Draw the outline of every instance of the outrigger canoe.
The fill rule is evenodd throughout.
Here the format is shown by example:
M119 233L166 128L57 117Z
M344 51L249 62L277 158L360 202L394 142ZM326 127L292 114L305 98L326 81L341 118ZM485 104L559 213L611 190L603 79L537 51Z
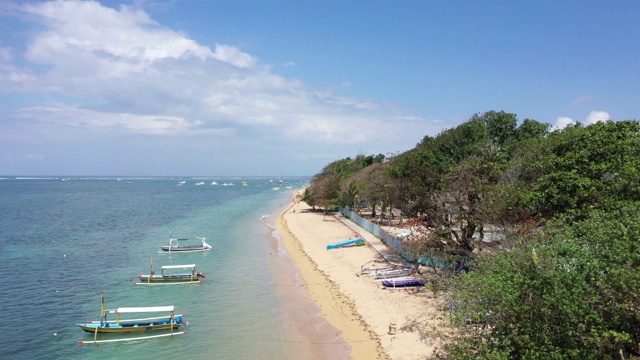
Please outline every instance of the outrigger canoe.
M414 270L415 269L409 268L395 268L391 269L381 269L377 271L374 272L376 279L384 279L402 277L407 276L413 274Z
M388 279L382 280L382 285L386 287L404 287L419 286L423 286L425 285L425 281L421 279L415 278L401 278L397 279L393 278L394 279Z
M89 320L85 323L76 324L85 332L94 333L94 340L77 340L81 344L139 340L154 338L186 334L186 331L177 331L184 323L182 314L176 315L174 306L132 307L123 307L111 310L104 310L104 292L101 293L101 316L100 320L94 321ZM137 333L158 330L165 330L170 332L161 334L141 337L98 340L96 335L105 333L114 334L120 334ZM129 314L146 314L149 313L162 313L165 315L153 317L126 319L122 319L122 315ZM108 314L114 314L116 320L108 320Z
M342 241L337 242L327 245L327 250L341 248L341 247L356 246L363 245L365 241L361 238L356 238L354 239L349 239Z
M153 266L153 260L151 266L151 274L140 274L136 276L141 281L132 283L135 285L161 285L184 284L192 284L199 283L206 277L204 273L196 271L196 264L174 265L161 266L161 272L159 275L154 273ZM175 273L175 270L190 270L187 272Z
M389 278L402 277L410 275L415 272L414 268L393 266L388 267L378 268L367 268L361 267L360 273L363 275L367 275L375 277L377 279L384 279Z
M205 237L195 237L194 239L188 238L172 238L170 231L169 238L169 245L160 246L161 252L197 252L208 251L212 249L212 246L207 243Z

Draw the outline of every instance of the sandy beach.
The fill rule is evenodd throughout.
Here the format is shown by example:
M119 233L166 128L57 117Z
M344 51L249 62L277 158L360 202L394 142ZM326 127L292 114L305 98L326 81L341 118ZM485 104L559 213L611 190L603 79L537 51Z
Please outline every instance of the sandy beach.
M350 346L349 359L385 359L399 360L429 358L438 343L428 338L423 338L415 331L416 327L430 327L434 325L435 301L426 289L416 293L401 288L387 289L372 277L361 274L361 267L383 266L382 255L388 260L394 256L379 239L339 215L311 211L311 207L304 202L293 201L278 218L275 224L286 250L300 273L310 297L314 301L329 324L340 331L341 340ZM356 237L364 238L367 246L360 246L327 250L327 245L334 242Z

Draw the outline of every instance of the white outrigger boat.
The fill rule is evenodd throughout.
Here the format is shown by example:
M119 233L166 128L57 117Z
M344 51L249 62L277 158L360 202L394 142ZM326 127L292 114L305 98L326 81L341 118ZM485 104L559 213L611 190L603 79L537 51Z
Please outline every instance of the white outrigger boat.
M197 252L208 251L212 249L212 246L207 243L205 237L185 238L172 238L170 231L169 238L169 244L164 246L160 246L161 250L161 253L182 252ZM190 241L192 243L186 243Z
M382 269L375 272L374 273L376 279L382 279L395 278L407 276L412 274L415 272L414 269L410 268L396 268L392 269L386 269L382 270Z
M415 271L415 269L408 267L398 265L394 265L390 263L385 267L364 267L374 261L370 261L361 266L360 273L362 275L366 275L374 277L377 279L383 279L401 277L407 276L413 274Z
M94 344L110 342L130 341L143 340L155 338L186 334L186 331L177 331L184 323L182 314L176 315L174 306L134 307L125 307L109 310L104 310L104 291L101 294L101 318L97 321L89 321L77 324L82 330L94 334L93 340L78 340L77 342L81 344ZM157 330L164 330L164 333L156 335L110 339L97 340L98 333L121 334L137 333ZM122 319L120 315L127 314L145 314L147 313L164 313L163 316L129 319ZM110 320L107 319L107 314L115 314L116 320Z
M141 280L138 282L133 282L134 285L163 285L186 284L194 284L201 283L204 278L206 277L204 273L196 271L196 264L174 265L166 265L161 267L161 274L155 274L153 263L153 258L151 264L151 273L146 275L140 274L136 276ZM174 272L177 270L182 270L182 272ZM188 269L188 272L183 271Z

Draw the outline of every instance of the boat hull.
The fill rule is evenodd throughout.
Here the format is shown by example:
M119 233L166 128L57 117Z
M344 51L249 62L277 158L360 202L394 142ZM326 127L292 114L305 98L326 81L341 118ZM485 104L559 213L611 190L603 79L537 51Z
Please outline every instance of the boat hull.
M173 326L169 324L163 325L152 325L144 326L146 325L109 327L110 328L102 327L90 324L77 324L83 330L90 333L95 333L97 328L97 333L129 333L150 331L159 330L168 330L172 328L176 331L180 326L180 324L174 324Z
M161 250L165 252L192 252L207 251L211 250L211 247L195 246L160 246Z
M205 277L201 275L192 276L191 274L185 274L183 275L140 275L136 276L142 281L155 282L175 282L194 281L198 281Z
M169 276L162 276L156 275L152 276L148 275L139 275L138 278L141 281L138 283L133 283L141 285L150 284L156 285L161 284L177 284L198 283L202 282L202 276L181 275Z
M327 245L327 250L335 249L344 247L355 246L363 245L365 241L361 238L356 238L354 239L350 239L342 241L337 242Z
M425 284L424 280L411 278L412 279L392 279L384 280L382 281L382 285L386 287L403 287L420 286L424 286Z
M87 332L94 333L128 333L161 330L168 330L172 329L175 330L179 329L182 324L181 318L172 323L168 318L167 320L152 322L122 322L118 324L112 323L105 324L99 321L95 322L90 322L82 324L77 324L81 329Z
M414 272L413 269L407 269L400 269L384 270L376 272L375 275L376 279L384 279L402 277L410 275Z
M139 278L141 282L158 283L173 283L194 282L199 282L203 281L199 278L180 278L182 279L172 278L168 279L166 278L160 279L152 278L152 279L141 277L143 278Z
M361 268L361 275L371 275L373 276L385 271L389 271L397 269L394 267L385 267L383 268Z

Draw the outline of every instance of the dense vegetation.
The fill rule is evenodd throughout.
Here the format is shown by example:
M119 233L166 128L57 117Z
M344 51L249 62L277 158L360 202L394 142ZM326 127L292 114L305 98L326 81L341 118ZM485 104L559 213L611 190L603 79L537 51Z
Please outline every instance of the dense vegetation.
M303 198L308 204L326 209L343 206L358 210L366 205L373 218L385 212L383 220L395 215L402 222L409 222L415 233L408 242L416 256L437 256L443 259L462 259L473 268L469 273L441 272L441 278L431 280L446 291L451 324L456 329L439 357L461 359L620 359L640 356L640 142L640 124L636 120L599 122L589 126L578 124L550 132L549 125L530 119L519 121L515 114L491 111L474 115L467 121L434 137L427 136L411 150L390 156L358 156L332 162L314 177Z

